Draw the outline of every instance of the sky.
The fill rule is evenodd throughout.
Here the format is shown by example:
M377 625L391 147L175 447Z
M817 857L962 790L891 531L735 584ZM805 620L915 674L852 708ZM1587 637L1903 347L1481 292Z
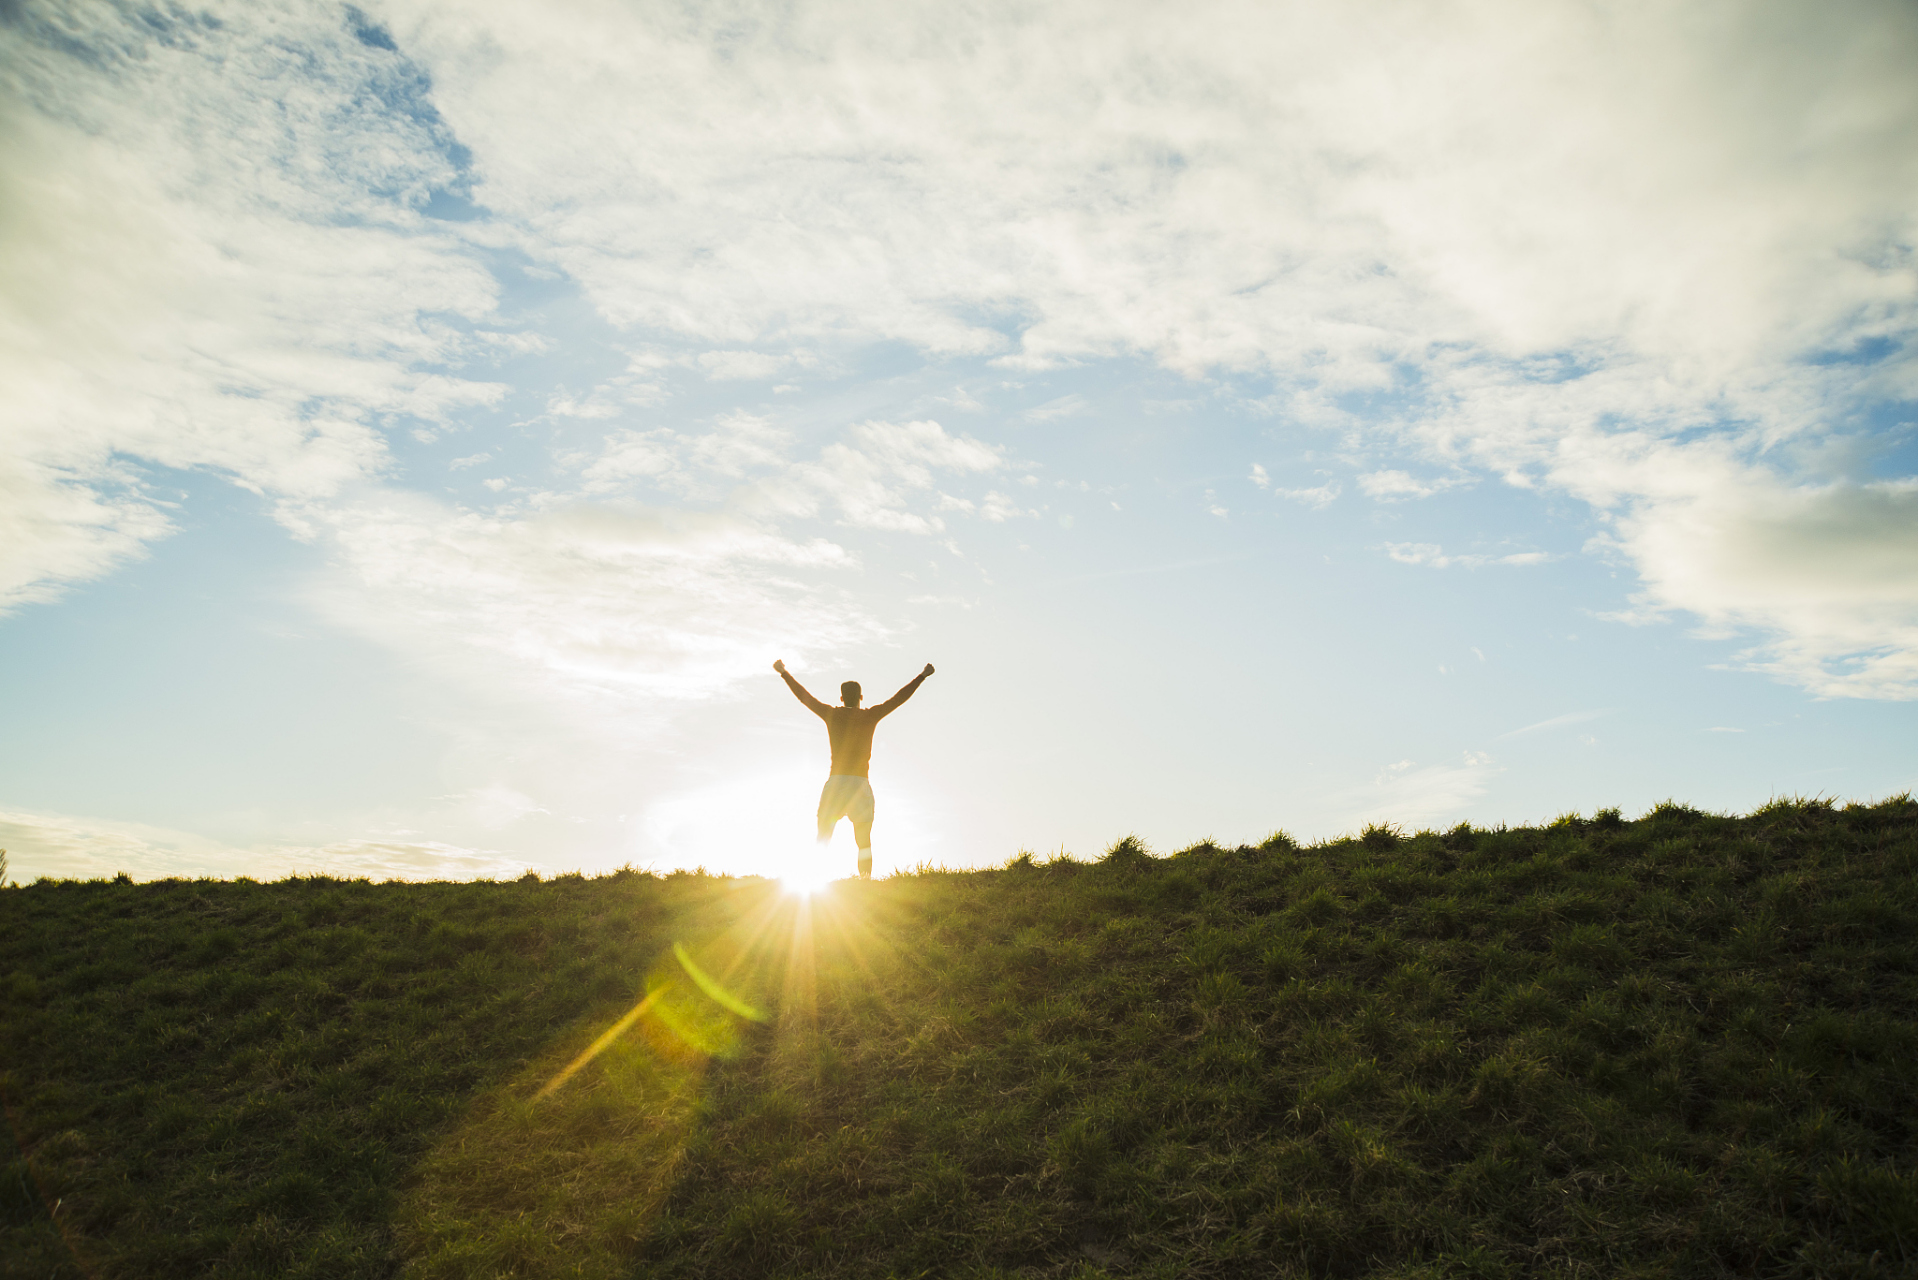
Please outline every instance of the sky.
M1876 799L1918 785L1918 14L1909 3L1051 3L136 3L5 0L0 19L0 835L14 877L342 875L448 879L647 866L772 875L808 860L826 736L770 670L780 657L822 698L856 678L876 702L931 662L938 673L880 729L873 764L877 869L999 865L1021 850L1089 858L1130 832L1152 848L1547 819L1666 800L1743 813L1780 794ZM844 826L824 866L853 869Z

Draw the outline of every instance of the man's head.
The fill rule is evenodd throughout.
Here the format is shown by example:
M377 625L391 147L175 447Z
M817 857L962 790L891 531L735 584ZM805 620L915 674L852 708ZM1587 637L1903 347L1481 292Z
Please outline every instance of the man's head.
M858 682L852 681L843 682L841 688L842 703L849 707L858 707L862 699L862 690Z

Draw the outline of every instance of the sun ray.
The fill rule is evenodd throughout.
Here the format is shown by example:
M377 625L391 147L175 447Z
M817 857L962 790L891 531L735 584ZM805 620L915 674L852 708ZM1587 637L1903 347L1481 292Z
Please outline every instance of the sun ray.
M862 937L875 952L882 950L891 955L910 955L880 933L874 926L871 918L874 913L870 906L864 911L854 911L849 904L834 902L830 909L822 913L833 930L836 937L863 973L876 983L878 975L861 944Z

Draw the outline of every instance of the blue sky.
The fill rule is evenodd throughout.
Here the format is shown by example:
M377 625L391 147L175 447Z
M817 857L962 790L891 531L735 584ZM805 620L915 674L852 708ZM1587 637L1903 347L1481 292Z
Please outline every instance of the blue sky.
M0 25L0 372L10 390L0 436L0 839L17 874L476 876L638 864L772 873L807 855L825 736L769 671L780 656L822 696L850 677L880 697L931 660L940 672L879 735L878 866L999 864L1021 847L1090 856L1127 831L1157 847L1402 825L1516 822L1666 799L1744 811L1779 793L1880 797L1918 782L1918 359L1917 20L1904 4L1629 6L1055 6L205 5L167 10L27 2Z

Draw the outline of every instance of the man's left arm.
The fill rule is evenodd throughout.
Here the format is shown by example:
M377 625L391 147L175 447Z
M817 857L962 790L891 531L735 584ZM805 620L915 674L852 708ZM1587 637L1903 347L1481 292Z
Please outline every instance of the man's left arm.
M815 714L824 719L828 717L830 708L811 694L786 670L782 659L774 662L774 669L782 678L798 700Z
M920 674L898 691L889 699L874 708L877 717L882 718L905 703L923 682L934 673L934 667L929 662Z

